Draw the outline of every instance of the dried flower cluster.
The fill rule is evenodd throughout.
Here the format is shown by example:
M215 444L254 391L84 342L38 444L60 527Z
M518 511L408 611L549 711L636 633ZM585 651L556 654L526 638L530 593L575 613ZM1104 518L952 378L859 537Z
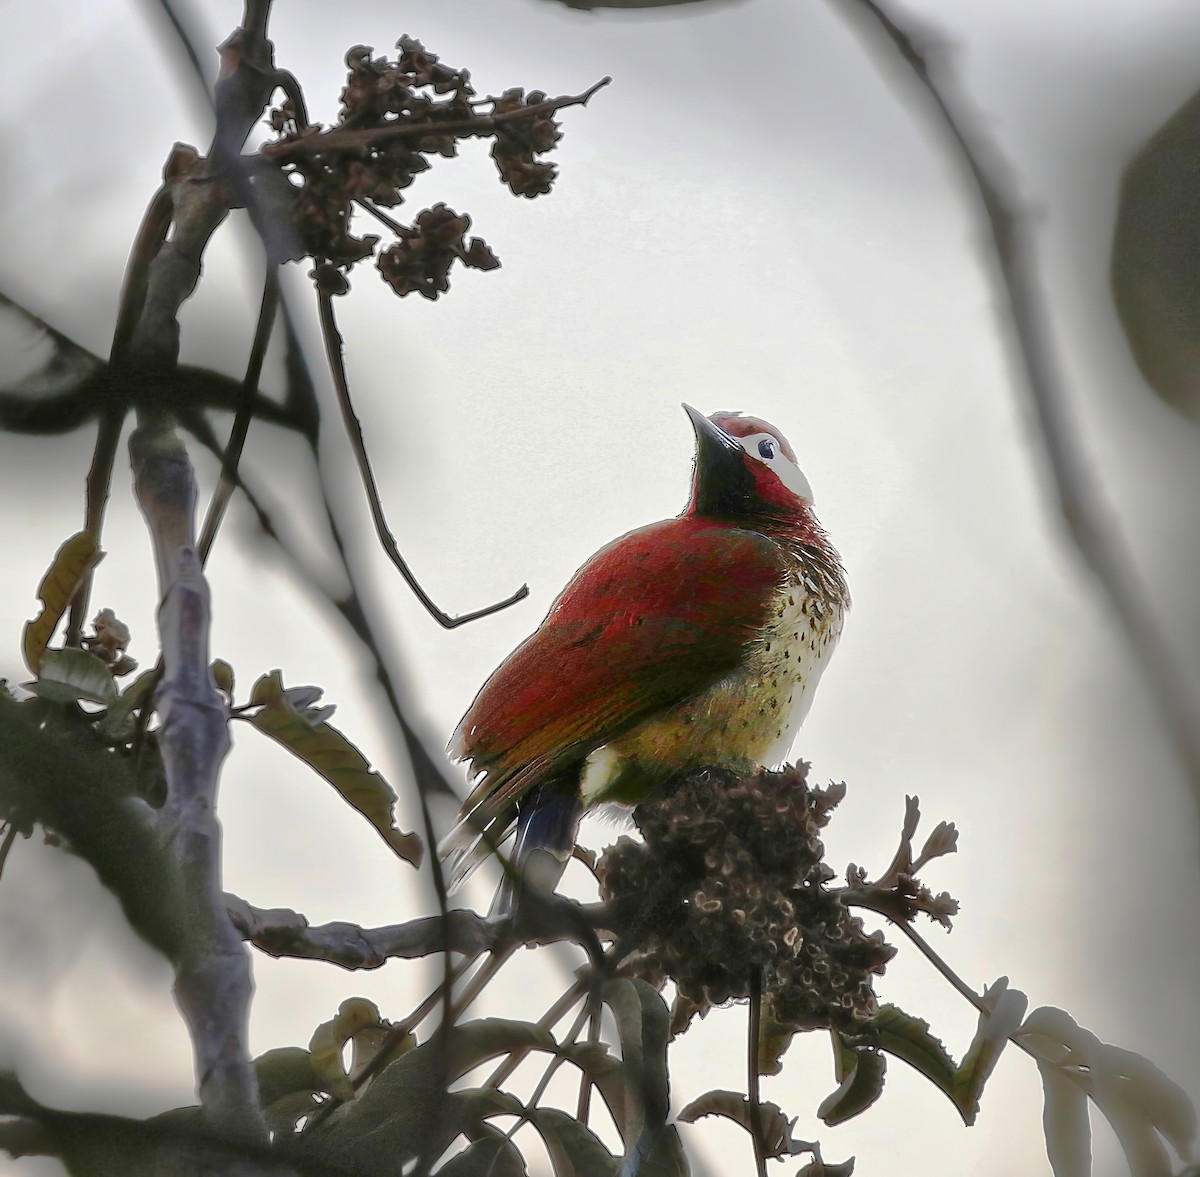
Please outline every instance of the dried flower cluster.
M806 783L807 764L775 772L763 770L745 779L730 771L707 769L659 790L634 812L645 843L622 837L597 864L603 896L625 910L622 925L640 949L633 968L648 979L672 978L688 1013L704 1013L713 1005L749 995L754 976L761 976L765 1016L781 1029L800 1030L832 1026L852 1041L864 1038L877 1008L872 979L895 953L879 932L868 934L827 883L833 878L818 833L845 792L844 784L811 790Z
M456 258L469 267L486 270L499 267L500 261L481 238L472 238L468 245L463 238L471 223L470 216L458 214L444 204L439 204L417 215L413 228L398 227L399 241L379 254L377 265L386 282L401 296L414 291L429 299L434 299L449 288L449 269Z
M349 71L337 124L327 128L307 123L290 99L271 113L270 123L278 138L263 147L263 155L285 169L297 190L292 206L295 225L306 253L344 271L375 252L380 237L352 233L351 218L355 203L373 212L401 238L379 256L379 270L400 296L415 291L430 299L447 289L449 266L456 258L469 266L489 270L500 263L481 238L464 245L461 233L470 222L440 205L421 214L415 227L400 226L377 210L400 204L403 190L430 165L427 155L456 156L460 138L493 137L492 155L503 181L514 194L532 197L549 191L556 174L555 166L537 157L553 149L562 135L552 114L558 107L581 99L547 100L543 93L509 88L499 98L476 99L468 71L449 68L416 39L401 37L396 60L374 56L371 46L354 46L344 58ZM326 273L323 279L327 292L342 292Z
M118 619L112 609L106 608L101 610L93 620L94 635L82 637L82 645L92 654L100 658L108 667L114 677L120 677L133 671L139 664L125 652L132 640L128 627Z

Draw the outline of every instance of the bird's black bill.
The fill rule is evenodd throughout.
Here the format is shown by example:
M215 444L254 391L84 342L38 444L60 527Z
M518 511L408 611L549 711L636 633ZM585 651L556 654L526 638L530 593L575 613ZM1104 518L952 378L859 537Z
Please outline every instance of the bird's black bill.
M692 421L697 440L693 509L697 514L712 516L741 515L749 510L755 497L754 479L745 461L746 453L740 443L693 407L685 403L683 407Z

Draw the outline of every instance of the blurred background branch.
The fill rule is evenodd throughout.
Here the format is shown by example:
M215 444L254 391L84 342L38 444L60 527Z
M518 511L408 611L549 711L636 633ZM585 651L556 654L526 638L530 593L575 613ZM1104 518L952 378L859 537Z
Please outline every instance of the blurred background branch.
M1139 567L1123 537L1121 519L1106 500L1101 481L1090 462L1059 371L1052 335L1052 317L1038 281L1030 220L995 142L986 136L945 64L951 50L936 34L924 28L916 37L905 29L875 0L835 0L834 9L847 13L857 10L856 25L862 29L864 43L884 74L893 76L900 61L925 95L929 120L946 150L971 179L986 219L994 258L1002 282L1014 346L1010 349L1020 382L1028 395L1063 526L1125 635L1129 649L1154 700L1200 813L1200 698L1165 629L1151 608L1148 591L1137 575ZM1020 584L1014 580L1011 591L1020 593Z

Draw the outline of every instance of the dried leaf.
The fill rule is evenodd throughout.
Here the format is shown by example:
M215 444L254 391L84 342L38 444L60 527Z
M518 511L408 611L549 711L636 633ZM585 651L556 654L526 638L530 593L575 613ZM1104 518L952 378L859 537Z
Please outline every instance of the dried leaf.
M391 1026L381 1020L378 1008L373 1001L360 997L343 1000L336 1017L318 1026L310 1041L309 1048L311 1069L321 1088L342 1101L354 1100L355 1090L342 1059L343 1046L361 1031L382 1028L387 1031Z
M40 613L24 627L22 643L25 662L31 672L38 675L47 645L76 591L86 575L103 557L93 538L84 531L72 536L60 546L36 593L44 605Z
M253 717L242 717L303 760L337 789L344 799L366 817L396 854L414 865L419 865L423 854L423 846L418 834L401 832L394 821L395 792L382 776L372 770L359 749L325 721L326 712L307 713L296 709L283 686L280 672L276 670L258 680L252 689L250 705L262 708ZM294 688L303 692L310 688Z

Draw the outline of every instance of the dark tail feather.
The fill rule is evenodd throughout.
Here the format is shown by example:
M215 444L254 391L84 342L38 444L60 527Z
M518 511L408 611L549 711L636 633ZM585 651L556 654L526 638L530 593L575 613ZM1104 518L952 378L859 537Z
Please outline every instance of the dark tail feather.
M490 915L507 917L513 915L522 890L532 891L544 897L553 892L562 876L575 844L582 808L576 789L556 784L545 784L531 791L519 802L516 837L510 857L511 873L507 872L493 902Z

